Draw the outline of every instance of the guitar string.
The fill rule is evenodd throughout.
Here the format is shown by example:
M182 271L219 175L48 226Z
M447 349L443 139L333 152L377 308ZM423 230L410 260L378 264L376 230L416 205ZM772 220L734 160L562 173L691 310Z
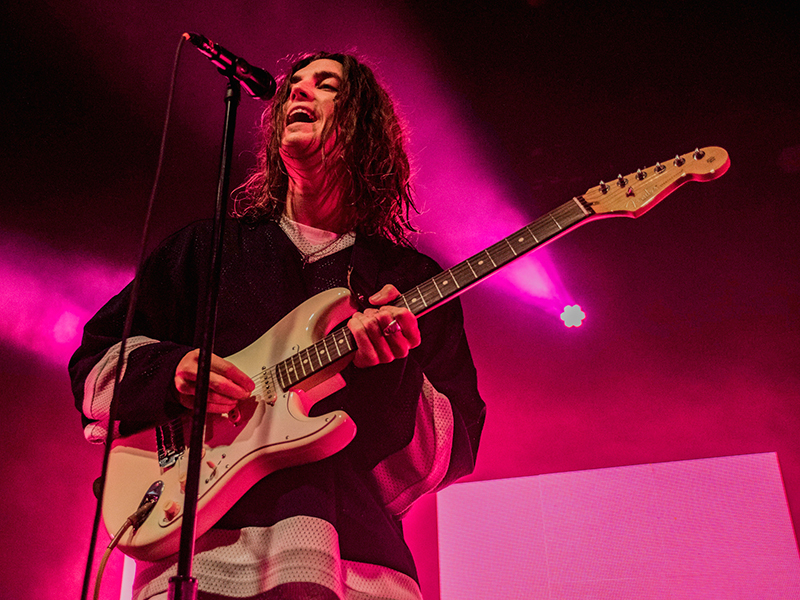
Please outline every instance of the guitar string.
M481 252L424 282L403 296L412 298L412 306L418 299L427 305L449 296L449 293L442 293L442 287L449 292L452 288L449 283L451 279L460 287L458 280L472 282L503 266L508 262L521 255L513 248L511 241L525 230L537 241L552 231L552 225L547 219L548 215L559 218L569 217L574 208L570 203L566 203L515 233L498 241ZM348 342L348 353L353 350L345 332L340 341L336 339L337 330L312 345L277 363L268 370L261 373L255 391L266 397L269 390L267 378L271 375L272 380L279 384L278 366L282 365L286 370L286 376L290 381L300 374L294 364L297 360L303 375L295 381L301 380L308 376L304 365L309 365L310 375L344 355L339 350L341 342ZM484 253L492 264L492 269L475 272L475 267L482 267L482 260L474 261ZM524 254L536 247L537 244L523 250ZM330 348L336 349L336 358ZM464 274L470 274L469 278L464 278ZM319 367L315 367L315 362L319 363Z
M568 229L585 218L584 214L576 214L576 205L569 201L557 207L513 234L500 240L477 254L440 273L403 295L404 302L408 305L407 297L411 299L412 306L418 299L427 305L449 296L441 291L443 287L449 292L453 287L446 287L451 279L458 288L463 287L458 278L469 284L504 266L512 260L531 251L558 232L552 229L553 224L546 219L549 215L560 230ZM261 382L256 385L255 391L266 397L269 390L267 378L270 374L274 382L278 383L277 365L287 365L287 373L296 373L292 361L299 360L305 379L306 375L303 365L309 364L312 374L318 368L314 368L311 350L316 354L321 367L327 366L322 359L323 354L326 360L335 360L330 353L327 342L332 340L339 358L343 355L338 351L341 340L337 341L333 332L317 342L278 363L260 374ZM535 245L528 245L519 252L512 243L524 231L534 238ZM475 266L482 267L482 259L474 261L484 253L492 263L492 269L475 272ZM621 195L626 192L622 188L616 189L610 185L607 200L619 200ZM351 345L345 334L344 339Z

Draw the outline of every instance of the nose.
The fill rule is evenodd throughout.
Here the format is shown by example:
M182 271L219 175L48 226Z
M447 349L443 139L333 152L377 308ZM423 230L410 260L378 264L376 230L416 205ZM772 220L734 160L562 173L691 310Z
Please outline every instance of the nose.
M299 81L292 85L289 97L290 100L309 100L313 98L313 87L309 82Z

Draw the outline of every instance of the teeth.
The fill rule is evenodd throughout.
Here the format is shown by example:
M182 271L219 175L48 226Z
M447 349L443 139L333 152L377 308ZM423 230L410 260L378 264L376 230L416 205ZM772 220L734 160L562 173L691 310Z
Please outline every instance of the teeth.
M287 116L287 123L291 124L298 121L298 115L302 114L307 116L310 122L316 121L316 117L312 111L304 107L296 107L290 111L290 112Z

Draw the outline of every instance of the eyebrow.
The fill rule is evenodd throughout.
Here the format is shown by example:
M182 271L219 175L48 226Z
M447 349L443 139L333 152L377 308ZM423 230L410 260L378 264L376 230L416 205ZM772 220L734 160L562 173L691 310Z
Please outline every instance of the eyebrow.
M342 79L337 73L329 71L318 71L313 74L313 78L318 82L330 78L336 78L341 84ZM290 78L289 82L292 84L299 82L300 78L295 74Z

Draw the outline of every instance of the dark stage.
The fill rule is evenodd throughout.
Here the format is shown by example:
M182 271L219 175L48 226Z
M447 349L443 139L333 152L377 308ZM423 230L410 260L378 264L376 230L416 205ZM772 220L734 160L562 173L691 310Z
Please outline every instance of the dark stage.
M796 533L800 522L800 258L797 229L800 217L800 58L796 10L760 7L755 3L583 3L554 0L486 2L251 1L211 2L15 0L0 10L5 91L2 95L2 216L0 220L0 376L6 397L2 436L6 456L0 588L8 599L78 598L94 508L91 484L100 471L102 449L84 442L65 367L85 321L132 277L149 189L154 175L174 52L183 31L198 31L277 76L287 65L286 57L310 50L353 50L365 57L396 98L409 131L420 208L418 246L446 269L596 185L708 145L729 151L731 169L715 182L689 182L639 219L607 219L579 228L462 295L466 326L488 412L476 470L467 480L476 481L768 452L776 452ZM192 221L213 215L225 82L204 57L187 45L181 58L165 163L153 220L152 245ZM407 521L426 599L439 598L435 499L422 500ZM232 181L238 185L254 162L252 150L262 102L241 99ZM567 328L559 317L565 306L576 304L586 313L582 326ZM122 567L119 557L110 567L104 597L113 598Z

